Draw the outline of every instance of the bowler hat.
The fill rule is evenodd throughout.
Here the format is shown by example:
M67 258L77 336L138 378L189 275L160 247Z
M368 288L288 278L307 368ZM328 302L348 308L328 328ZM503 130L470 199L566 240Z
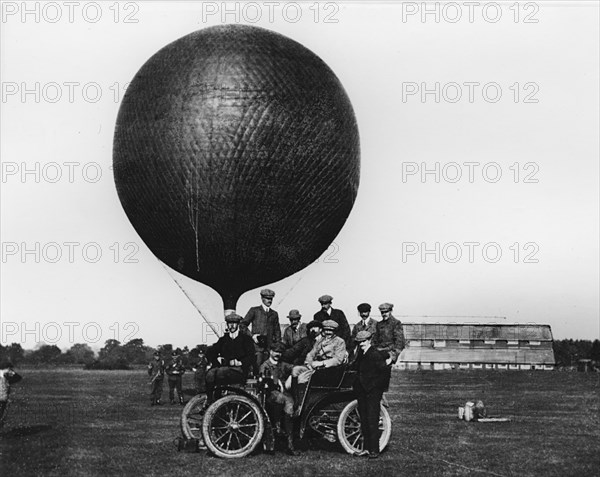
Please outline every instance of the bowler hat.
M289 313L287 317L291 320L300 320L302 315L301 315L299 311L295 309L292 309Z
M323 328L323 323L317 320L313 320L307 324L307 329L311 329L312 328L317 327L321 329Z
M360 314L361 313L366 312L370 312L371 310L371 305L367 303L362 303L358 305L357 308Z

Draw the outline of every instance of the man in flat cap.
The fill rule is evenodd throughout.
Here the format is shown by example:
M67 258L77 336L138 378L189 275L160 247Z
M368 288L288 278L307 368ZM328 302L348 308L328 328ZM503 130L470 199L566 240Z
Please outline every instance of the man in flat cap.
M402 323L392 315L393 304L389 303L384 303L379 306L382 320L376 324L376 331L372 339L372 345L380 351L385 351L389 353L389 358L388 363L395 364L397 361L401 352L405 346L405 341Z
M177 349L172 352L171 358L166 365L165 370L169 387L169 396L171 405L175 404L174 390L177 389L179 404L183 405L184 403L182 385L182 379L185 369L182 358L180 355L180 350Z
M285 346L281 343L275 343L270 351L270 358L261 364L259 371L262 376L270 377L273 381L275 385L275 389L271 390L267 397L267 402L273 405L273 420L276 430L280 429L281 414L283 410L283 429L287 438L287 453L290 455L296 455L293 440L293 429L294 401L290 392L285 388L285 384L292 372L293 365L282 361L281 358L282 354L285 350Z
M317 339L320 338L323 330L323 326L321 322L314 320L307 324L307 335L294 345L283 353L282 360L293 365L303 365L308 354L312 349Z
M352 338L355 342L357 334L361 331L369 331L371 335L375 334L377 321L370 317L371 305L367 303L362 303L357 306L358 313L361 319L358 323L355 324L352 330Z
M239 315L232 313L225 317L227 332L213 345L209 347L207 355L213 366L206 374L207 403L211 403L214 399L214 390L217 385L236 384L244 384L250 373L258 374L254 342L250 336L240 332L239 326L242 319Z
M338 323L332 320L325 320L323 323L323 333L321 337L317 339L312 349L307 355L305 361L304 366L294 366L292 373L292 387L297 415L300 411L307 383L314 372L319 369L335 367L344 363L347 359L348 354L346 350L345 341L335 333L338 328Z
M268 350L274 344L281 341L281 331L279 321L278 313L271 308L275 292L269 289L264 289L260 292L262 303L260 306L251 307L241 322L242 330L246 333L251 335L255 345L256 360L258 365L268 358L269 354Z
M349 350L353 350L354 344L352 340L350 328L346 316L342 310L332 308L333 297L329 295L322 295L318 300L321 305L321 310L314 315L314 320L323 322L327 320L334 320L338 325L336 333L340 337L345 341L346 347Z
M159 351L155 351L153 354L153 360L148 365L147 370L150 377L151 397L151 406L157 405L161 405L161 399L165 367L164 362L161 358Z
M357 359L352 366L359 372L353 385L357 397L361 428L364 441L364 449L355 455L372 458L377 458L379 454L379 445L380 433L379 428L380 406L383 393L389 386L391 364L387 364L389 353L377 350L371 343L371 331L363 330L357 334L356 338L359 348Z
M307 336L307 329L306 324L300 322L302 316L298 310L293 309L289 312L288 317L290 324L285 328L282 341L286 349L290 348Z

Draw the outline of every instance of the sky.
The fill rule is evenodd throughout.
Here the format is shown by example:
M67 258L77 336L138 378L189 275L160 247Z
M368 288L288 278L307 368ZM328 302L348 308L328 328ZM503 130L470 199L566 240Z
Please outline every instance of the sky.
M594 339L600 338L598 261L599 147L599 27L597 2L454 3L393 2L170 2L3 2L1 24L1 198L0 342L31 348L41 341L65 348L84 342L97 349L108 339L142 339L150 345L192 346L217 339L202 317L221 326L224 308L218 293L167 268L152 254L129 223L117 196L111 168L114 125L125 87L145 61L165 45L193 31L222 23L242 23L270 29L300 42L324 60L343 83L357 116L361 146L361 179L356 203L343 229L317 262L280 282L264 284L276 291L274 305L283 324L290 309L299 309L306 323L319 308L318 296L332 294L334 307L343 309L351 323L358 321L357 304L372 303L393 302L395 315L406 322L535 323L550 324L555 338ZM238 314L260 303L259 289L247 291L238 302Z

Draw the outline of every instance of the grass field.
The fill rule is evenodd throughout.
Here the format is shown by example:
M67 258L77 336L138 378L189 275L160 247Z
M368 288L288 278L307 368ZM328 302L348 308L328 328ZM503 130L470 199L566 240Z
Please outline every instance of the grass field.
M388 397L393 425L392 437L388 448L376 462L349 456L336 447L326 448L312 441L299 457L289 457L279 452L274 455L258 454L242 459L222 460L203 453L178 453L173 441L179 434L180 406L149 407L146 371L86 371L75 369L19 369L25 379L13 388L7 421L0 434L0 472L3 476L38 475L159 475L192 476L217 475L238 476L269 475L308 476L313 475L428 476L483 475L521 476L600 476L600 382L598 374L512 371L395 372ZM457 407L471 399L483 399L491 416L511 418L509 423L468 423L457 419ZM185 375L184 387L191 388L191 376Z

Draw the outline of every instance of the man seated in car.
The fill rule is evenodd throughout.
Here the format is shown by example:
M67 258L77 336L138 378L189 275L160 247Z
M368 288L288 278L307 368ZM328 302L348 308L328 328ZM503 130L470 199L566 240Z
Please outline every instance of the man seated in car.
M275 388L271 390L267 397L267 402L272 405L273 423L274 421L277 434L280 429L280 423L283 411L283 429L287 438L287 453L290 455L296 455L293 442L293 425L292 421L294 410L294 403L293 398L289 391L285 388L285 384L291 374L293 367L294 366L281 360L282 353L286 350L284 343L274 343L271 348L269 359L263 362L259 369L260 375L272 379L274 384Z
M306 357L304 366L295 366L292 371L292 388L297 415L300 411L307 383L314 372L318 369L331 368L343 364L347 359L347 354L345 340L335 334L339 324L332 320L325 320L323 323L323 331L321 337L316 340L312 349Z
M206 389L209 404L214 398L214 390L217 385L236 384L244 384L250 373L258 374L254 342L250 336L240 332L239 325L242 319L239 315L233 313L224 317L227 324L227 333L209 348L208 357L213 366L206 374Z

